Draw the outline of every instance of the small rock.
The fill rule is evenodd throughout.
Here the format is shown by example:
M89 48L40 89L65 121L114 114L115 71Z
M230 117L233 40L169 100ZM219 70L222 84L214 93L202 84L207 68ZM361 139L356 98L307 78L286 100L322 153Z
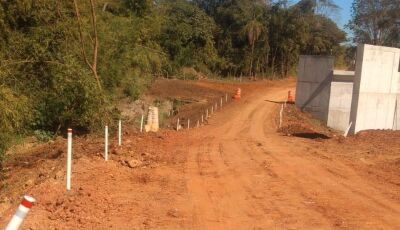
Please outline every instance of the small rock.
M34 184L34 180L30 179L26 181L25 186L26 187L27 187Z
M127 161L127 165L131 168L135 168L141 166L142 164L143 163L139 160L133 159L129 161Z
M62 178L64 174L63 171L59 171L55 174L54 179L61 179Z
M55 204L55 206L59 206L63 204L65 202L62 200L57 200Z
M176 209L172 209L167 212L167 215L171 217L178 218L180 215L179 211L177 210L179 209L174 208Z
M42 173L39 173L38 177L41 179L45 178L46 177L44 173L40 172Z
M118 148L113 148L111 151L112 154L117 155L121 155L122 153L122 149L117 147Z

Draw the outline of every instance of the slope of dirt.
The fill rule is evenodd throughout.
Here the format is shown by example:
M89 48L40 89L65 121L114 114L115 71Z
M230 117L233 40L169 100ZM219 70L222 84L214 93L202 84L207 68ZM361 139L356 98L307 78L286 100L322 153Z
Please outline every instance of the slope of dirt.
M306 138L313 139L328 139L339 134L325 126L322 122L318 120L313 118L309 113L304 113L293 104L281 103L280 112L282 109L282 126L278 128L278 132L280 132L288 136L293 136ZM276 123L279 124L281 118L278 115L276 118Z
M284 101L288 90L294 87L293 81L283 81L278 84L254 83L254 88L244 89L242 100L230 103L211 117L208 124L197 129L185 130L180 132L164 131L158 134L126 134L122 149L115 148L109 162L104 162L101 156L102 150L101 141L94 150L88 147L89 143L83 145L81 157L74 162L73 187L71 192L65 192L64 168L60 168L58 176L45 179L36 185L28 187L18 194L29 193L38 199L38 203L27 217L22 229L318 229L400 229L400 172L398 167L399 147L399 133L369 132L345 139L333 136L315 139L277 133L277 117L280 107L279 101ZM0 228L4 226L14 210L11 206L1 214ZM306 124L307 128L314 132L322 132L312 124ZM216 83L210 82L198 83L210 87ZM128 166L132 160L140 165ZM66 154L62 154L58 159L62 162Z
M173 108L172 115L168 117L165 127L176 128L176 122L179 117L181 123L186 125L189 118L193 126L199 121L201 121L201 114L205 116L207 108L211 114L211 106L215 106L216 103L219 108L221 97L224 105L232 103L232 97L238 88L241 88L244 96L261 87L271 86L285 81L270 81L248 82L238 83L232 82L204 80L192 81L158 79L151 87L146 95L147 100L154 101L169 101L173 103ZM227 102L225 100L227 95Z

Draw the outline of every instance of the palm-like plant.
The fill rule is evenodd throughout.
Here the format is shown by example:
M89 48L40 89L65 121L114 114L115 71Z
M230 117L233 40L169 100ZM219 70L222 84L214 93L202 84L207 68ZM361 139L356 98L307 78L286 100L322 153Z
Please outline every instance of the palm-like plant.
M259 39L263 30L263 24L256 19L252 19L245 25L244 30L245 34L247 38L248 45L250 46L251 50L251 56L249 72L249 76L253 75L252 74L253 62L254 49L256 41Z

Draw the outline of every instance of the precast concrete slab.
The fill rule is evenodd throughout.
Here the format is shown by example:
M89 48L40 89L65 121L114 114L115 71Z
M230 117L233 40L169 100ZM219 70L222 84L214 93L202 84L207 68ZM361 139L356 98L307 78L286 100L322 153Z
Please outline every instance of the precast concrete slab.
M331 83L331 89L329 106L328 121L327 126L344 132L348 128L350 119L351 103L352 99L353 83L351 82L342 82L339 81Z
M349 125L352 99L353 83L355 72L351 71L333 70L333 76L331 86L329 105L328 118L327 126L342 131L346 131Z
M326 122L328 119L328 115L330 91L330 85L334 62L333 56L318 56L302 55L300 58L298 68L298 77L296 91L296 106L303 110L311 113L315 117Z
M386 47L367 45L359 45L357 51L356 74L355 73L350 119L353 125L350 131L352 135L362 130L373 129L393 129L394 124L397 120L396 115L396 102L398 98L400 82L399 75L400 49Z

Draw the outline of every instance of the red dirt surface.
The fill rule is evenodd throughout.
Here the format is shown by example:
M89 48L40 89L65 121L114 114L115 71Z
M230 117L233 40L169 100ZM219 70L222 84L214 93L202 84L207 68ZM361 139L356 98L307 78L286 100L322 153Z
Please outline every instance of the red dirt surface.
M153 134L140 134L130 131L124 134L123 148L112 147L111 161L105 163L101 155L103 150L102 140L97 138L81 138L74 141L74 157L72 191L65 192L65 139L60 139L53 143L36 147L31 152L35 160L25 159L31 167L22 167L20 162L7 171L8 178L3 183L8 185L6 190L2 190L0 197L7 204L0 212L0 228L4 227L12 215L21 196L27 192L38 200L23 225L23 229L400 229L400 136L399 132L381 131L365 132L345 139L327 130L324 138L313 138L308 135L296 136L295 128L283 134L278 132L277 122L280 106L279 102L285 99L288 90L294 87L293 79L288 81L249 83L249 88L243 87L243 97L241 101L232 102L210 118L209 123L201 128L176 132L171 130ZM13 184L24 174L40 177L22 188ZM310 133L320 133L321 129L305 116L304 125ZM206 85L212 91L216 90L225 91L219 83L202 81L195 84ZM293 108L293 115L287 118L298 116ZM139 165L130 165L131 160Z

